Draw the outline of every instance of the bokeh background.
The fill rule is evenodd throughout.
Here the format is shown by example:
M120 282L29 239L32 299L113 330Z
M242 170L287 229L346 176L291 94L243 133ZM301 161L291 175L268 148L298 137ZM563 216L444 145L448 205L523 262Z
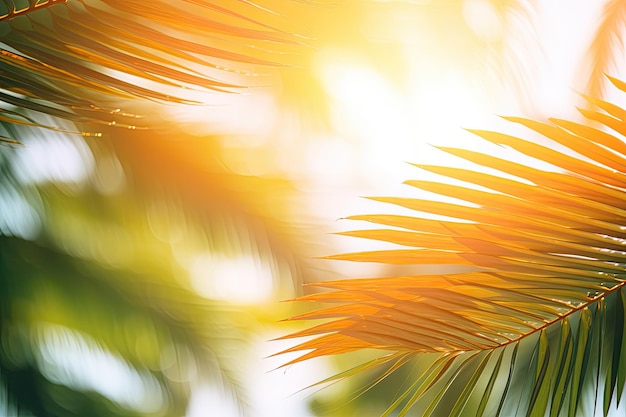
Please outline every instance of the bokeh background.
M356 384L335 384L320 391L305 388L346 367L351 358L321 359L276 369L293 357L271 355L290 346L294 341L271 341L298 328L284 319L312 306L281 302L314 290L303 283L392 273L389 266L323 260L325 255L368 248L372 244L338 236L332 233L365 226L340 219L349 215L393 210L359 197L373 195L416 195L400 182L427 176L409 163L460 164L435 146L453 146L485 150L485 145L462 128L513 130L498 115L577 118L576 107L583 105L580 93L608 96L603 72L619 77L623 53L621 34L626 12L624 1L404 0L343 0L338 2L290 0L231 1L222 5L298 36L302 44L286 47L192 34L196 41L259 53L285 65L277 67L238 62L232 69L197 67L239 87L224 92L159 86L159 92L195 100L195 104L119 98L111 108L131 109L125 126L84 127L35 111L25 113L44 128L1 119L0 168L0 416L44 416L370 416L384 410L393 394L377 388L342 407L333 405L356 389ZM64 13L59 5L0 24L2 50L16 51L16 32L31 42L21 26ZM113 69L109 74L132 83L151 83ZM0 117L20 107L3 101ZM437 266L421 265L411 271L434 271ZM133 15L118 2L120 14ZM94 135L68 133L79 129Z

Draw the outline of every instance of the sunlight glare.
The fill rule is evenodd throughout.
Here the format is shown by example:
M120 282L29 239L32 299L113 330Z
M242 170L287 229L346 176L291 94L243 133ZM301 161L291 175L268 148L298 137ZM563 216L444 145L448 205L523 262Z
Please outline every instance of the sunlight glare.
M68 183L82 183L93 171L95 162L90 149L82 139L54 132L46 132L46 136L34 137L27 142L23 150L15 156L15 170L19 180L26 184L38 184L47 182Z
M463 13L465 20L472 30L482 39L489 42L495 42L501 38L503 31L503 23L493 3L486 0L465 0L463 3Z
M248 255L242 255L235 257L230 257L203 255L199 255L191 264L190 270L191 284L199 294L208 298L216 298L239 304L247 304L265 301L271 297L273 289L273 275L270 267L260 260Z
M0 236L14 236L29 240L33 240L38 237L41 230L42 223L38 213L14 187L9 185L0 189Z
M449 157L435 149L430 145L466 148L470 145L475 149L487 143L463 129L479 126L484 128L494 121L489 119L488 103L478 92L471 89L468 82L461 73L452 70L430 78L428 84L414 82L409 91L409 107L415 123L414 127L417 138L417 142L421 144L420 151L420 161L425 159L430 164L442 165L449 164ZM415 74L414 80L419 80L419 74Z
M210 92L188 91L187 96L201 104L179 104L171 106L168 116L175 122L184 124L190 133L198 135L215 135L224 134L238 136L243 136L245 143L253 146L264 144L276 121L277 116L275 98L267 88L257 87L250 91L238 90L230 94L217 94Z
M323 84L333 101L331 120L338 134L348 138L355 143L354 149L362 177L372 183L387 182L391 179L401 179L398 167L405 156L414 152L410 137L410 126L401 97L381 74L366 64L343 62L339 59L334 59L331 55L320 63L320 76Z
M480 150L482 140L465 131L463 127L485 126L495 118L490 111L486 96L477 88L473 88L461 71L453 69L440 73L422 73L415 68L405 89L397 87L382 74L363 62L356 60L349 63L336 56L329 54L320 62L320 74L322 82L333 100L332 121L338 136L352 141L352 153L357 162L355 167L366 181L373 185L389 186L401 182L414 174L414 170L405 162L417 162L441 165L458 160L436 149L432 145L463 147L470 145L476 150ZM318 159L318 163L324 166L329 162L324 159Z
M105 350L90 336L60 325L49 323L43 323L33 330L39 342L39 350L36 354L38 364L45 377L51 381L77 389L86 391L93 390L121 405L136 410L147 412L154 412L163 408L165 399L159 384L152 375L146 372L139 373L126 363L124 359Z
M224 393L222 387L217 387L210 384L207 384L193 390L186 413L185 417L202 417L214 415L218 415L222 417L236 417L240 416L240 411L232 399Z

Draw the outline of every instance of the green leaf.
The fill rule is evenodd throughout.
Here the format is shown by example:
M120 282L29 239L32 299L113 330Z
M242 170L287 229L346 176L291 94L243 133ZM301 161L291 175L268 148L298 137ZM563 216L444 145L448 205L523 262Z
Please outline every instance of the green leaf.
M624 306L620 290L617 294L611 294L611 299L615 298L615 304L614 306L615 314L610 316L607 322L607 328L604 334L605 349L603 353L606 357L605 363L602 368L606 371L606 375L604 383L604 395L603 406L604 416L606 417L617 385L620 363L622 361L621 352L623 339L624 321Z
M506 350L505 348L500 350L498 354L496 363L494 366L486 386L484 392L481 397L481 400L476 411L476 417L482 417L487 407L488 403L491 398L492 394L496 381L500 376L500 370Z
M619 405L624 389L626 378L626 338L624 338L624 333L626 333L626 320L624 320L624 316L626 316L626 293L623 288L618 291L617 296L619 301L617 303L617 309L621 308L621 312L616 312L622 316L622 328L615 331L621 335L621 346L616 346L619 350L620 360L618 361L617 380L617 405Z
M549 371L550 365L550 354L549 339L544 328L540 333L539 342L537 346L537 365L534 382L532 388L528 410L526 414L527 417L543 417L545 413L549 399L550 377Z
M558 367L554 376L556 379L553 384L552 403L550 413L550 417L554 417L558 416L563 405L572 373L572 361L573 353L572 334L569 319L567 318L562 321L561 328L561 335L559 343L559 351L556 363Z
M389 417L394 410L402 404L409 395L411 396L399 413L397 417L402 417L406 415L420 397L425 392L444 375L446 371L451 367L458 355L449 355L445 354L440 356L419 376L415 380L387 409L380 417Z
M519 343L515 343L514 347L510 361L510 367L506 383L501 397L496 416L500 416L503 409L504 403L507 397L511 384L513 376L514 369L516 365L517 354L519 347Z
M580 403L580 398L583 386L582 382L587 372L588 364L591 348L591 344L590 331L592 327L592 314L586 306L580 313L580 319L575 343L576 347L574 358L570 394L570 400L568 410L568 417L575 417Z
M477 364L473 364L474 368L469 379L463 383L464 387L457 399L457 400L449 414L451 416L456 416L460 415L468 400L473 391L476 389L476 385L479 379L483 374L487 364L491 358L494 351L490 350L491 351L482 352L483 354L473 358L472 362L477 362L480 357L480 362ZM501 351L498 360L500 363L502 356L502 352ZM437 403L441 402L441 397L438 397ZM483 395L488 397L488 393L483 393ZM431 410L435 410L434 406ZM445 394L443 391L442 396ZM496 370L491 372L497 372Z
M613 343L606 343L604 339L607 335L607 309L605 298L600 298L596 304L596 312L598 323L595 327L593 335L594 341L595 342L592 347L592 354L595 353L594 357L597 358L594 377L595 389L594 414L597 410L598 404L602 399L600 395L601 373L603 369L603 364L607 362L607 358L608 356L605 347L610 347Z

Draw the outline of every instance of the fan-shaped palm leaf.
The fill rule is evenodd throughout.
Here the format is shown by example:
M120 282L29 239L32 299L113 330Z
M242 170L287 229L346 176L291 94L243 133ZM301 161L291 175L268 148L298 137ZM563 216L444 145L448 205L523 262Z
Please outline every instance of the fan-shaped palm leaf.
M298 300L339 304L292 318L296 320L321 319L331 320L286 337L316 336L285 351L309 351L289 364L306 359L372 348L393 352L339 376L343 377L383 364L395 368L417 366L410 374L411 381L383 415L405 415L412 409L422 416L477 415L575 416L585 392L595 389L596 405L603 405L606 416L613 397L621 398L626 378L626 345L623 338L626 294L623 288L626 277L626 211L622 203L626 200L626 144L616 136L598 128L554 118L549 124L519 118L508 118L545 136L545 144L491 131L472 131L490 142L551 165L550 169L524 165L510 160L510 152L499 156L458 149L444 149L449 153L479 165L499 171L499 175L468 169L419 165L423 169L466 183L467 187L444 182L407 181L408 185L464 201L457 203L410 198L374 198L420 212L447 216L452 219L443 221L396 215L356 215L349 218L391 227L350 232L342 234L394 243L409 248L352 253L328 257L332 259L399 264L439 264L468 266L468 272L335 281L316 284L334 290L305 296ZM582 111L586 117L624 135L624 110L610 103L595 101L604 111ZM621 90L626 92L626 83L610 79ZM411 362L428 356L427 365Z

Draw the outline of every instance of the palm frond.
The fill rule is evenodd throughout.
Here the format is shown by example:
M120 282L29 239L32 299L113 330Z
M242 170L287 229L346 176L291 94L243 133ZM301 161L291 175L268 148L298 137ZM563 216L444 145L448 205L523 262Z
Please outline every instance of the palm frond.
M443 148L447 152L481 166L497 170L501 175L443 166L418 166L446 178L463 181L467 186L417 180L406 181L407 185L463 201L457 203L411 198L382 197L373 199L415 210L417 216L383 215L358 215L349 219L366 221L391 228L346 232L342 234L394 243L402 248L335 255L328 259L401 264L441 264L442 275L413 275L336 281L313 284L333 290L304 296L297 300L336 304L296 316L292 320L326 319L325 322L285 337L309 337L285 352L308 351L290 363L321 356L352 352L368 348L394 352L389 360L399 366L411 366L406 356L436 355L422 375L411 371L411 381L383 415L405 415L412 409L417 415L432 416L486 415L575 416L584 406L583 396L595 390L595 404L606 416L613 397L622 398L626 364L624 333L626 265L626 210L622 207L626 197L626 145L621 138L606 131L555 118L548 124L520 118L507 118L544 136L542 144L497 132L474 130L483 139L509 150L498 156L459 149ZM624 111L611 103L601 102L603 110L582 112L589 119L624 134ZM532 158L552 168L539 168L510 161L510 151ZM447 216L452 219L443 221L420 218L418 212ZM451 264L468 268L466 273L445 273ZM624 83L610 79L620 90L626 91ZM381 365L376 360L359 371Z
M0 102L3 110L13 110L3 121L21 123L30 112L43 113L84 125L110 124L127 128L137 128L137 117L129 111L121 111L116 103L137 99L169 103L199 104L187 94L192 91L234 93L245 87L259 85L253 76L258 75L260 68L283 67L298 64L293 50L303 47L306 38L280 30L260 20L285 24L285 18L249 2L235 2L229 8L203 1L188 1L175 5L170 2L63 1L29 2L29 7L17 11L13 1L2 1L7 11L2 19L4 35L0 37L0 70L3 75L0 85ZM49 126L31 121L35 126Z
M38 10L53 6L60 3L64 3L68 0L55 0L33 1L29 1L27 6L19 9L16 4L11 0L4 0L1 2L2 10L1 8L3 14L0 15L0 22L7 21L15 18L19 16L25 16Z
M489 43L484 59L487 63L487 73L492 77L500 80L500 84L504 87L511 87L522 104L532 108L532 100L529 89L537 72L534 62L539 60L527 58L544 53L537 31L537 14L536 7L533 1L525 0L492 0L492 5L497 10L501 25L504 29L502 35L494 42Z
M623 45L624 25L626 22L626 3L620 0L610 0L604 6L602 19L589 49L588 55L590 55L591 68L588 74L586 92L593 97L602 97L605 92L606 87L606 79L603 75L607 73L611 73L615 68L615 53L617 45Z

